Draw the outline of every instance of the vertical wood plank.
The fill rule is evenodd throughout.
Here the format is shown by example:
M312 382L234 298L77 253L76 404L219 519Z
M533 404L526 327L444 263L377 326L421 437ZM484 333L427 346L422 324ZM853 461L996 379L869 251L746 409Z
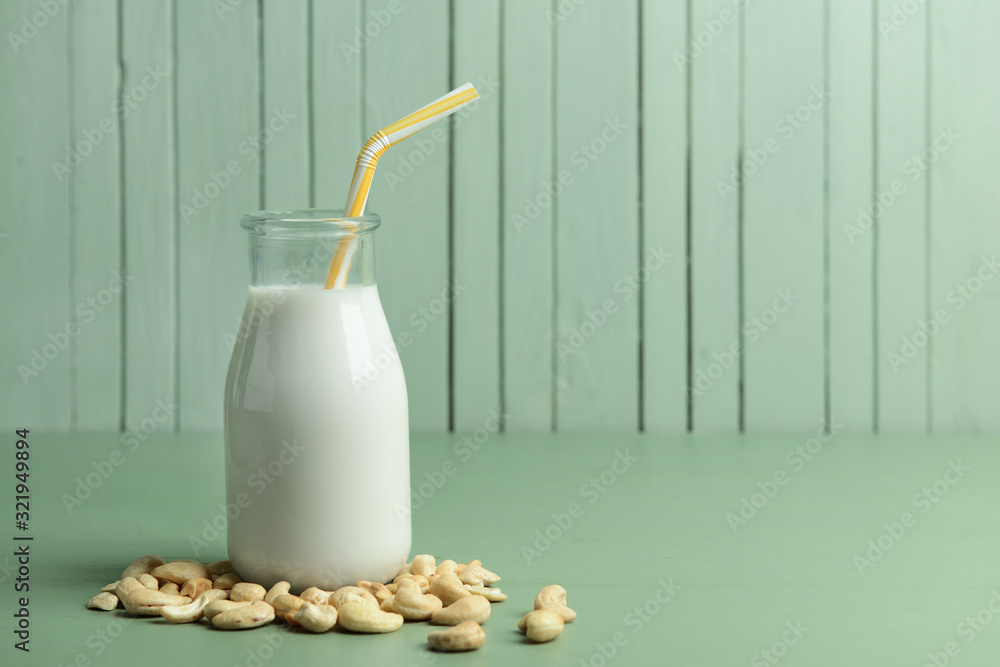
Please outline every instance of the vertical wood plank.
M72 300L70 289L72 251L69 212L69 184L72 176L65 171L71 139L68 117L68 20L73 8L63 7L33 32L23 28L39 10L36 1L20 0L0 3L0 25L5 38L0 53L0 119L0 196L5 212L0 228L0 281L3 286L4 327L0 327L0 369L4 389L0 407L0 420L5 428L68 429L71 424L71 354L67 330L77 324L76 302ZM58 174L52 163L62 163Z
M910 175L906 166L911 157L923 150L927 125L926 112L926 26L924 9L918 10L918 16L900 22L895 19L896 3L891 0L878 0L876 137L876 191L875 224L878 369L877 382L877 428L885 432L924 432L927 427L927 377L928 361L925 350L907 363L896 363L892 355L901 355L903 337L910 337L927 315L926 237L927 233L926 172Z
M555 8L562 20L556 21L556 173L573 179L555 203L556 248L557 378L556 427L561 430L634 430L638 427L639 291L628 283L638 277L639 263L650 255L647 248L639 248L638 103L638 0L628 2L583 4L575 7L563 3ZM599 82L599 94L595 94L595 82Z
M178 171L180 250L179 266L180 420L181 429L219 429L222 425L222 391L230 353L225 334L233 335L246 299L247 267L245 234L238 225L241 214L259 208L260 155L255 143L260 140L260 125L268 122L271 112L259 119L257 3L245 2L236 6L178 2L176 19Z
M270 210L309 208L310 187L309 94L308 90L309 58L308 21L310 0L263 0L263 102L262 109L265 119L275 109L286 110L296 121L283 131L265 150L264 169L264 207Z
M449 166L449 145L447 125L439 124L390 149L380 160L366 210L380 214L384 223L376 237L379 292L387 318L397 341L412 340L411 345L397 344L409 390L410 425L413 430L446 430L448 425L448 343L449 321L447 302L453 290L448 284ZM449 16L447 0L435 0L402 7L364 50L364 136L368 136L449 91ZM369 14L383 10L376 2L366 3Z
M177 242L174 105L176 80L172 49L174 10L174 0L157 0L143 3L122 3L122 54L124 65L123 89L128 96L136 88L144 89L146 98L122 119L124 158L124 236L126 273L134 278L128 283L125 306L125 427L132 428L150 417L159 406L158 416L166 415L157 426L164 430L176 429L178 418L176 409L166 410L162 405L173 406L177 392L177 293L176 250Z
M745 50L743 160L743 258L744 426L747 431L801 431L817 429L824 416L824 120L826 98L823 59L824 12L822 3L787 0L751 5L745 12ZM761 164L755 171L746 167L748 160Z
M1000 416L996 403L996 377L1000 362L997 334L1000 329L1000 280L997 263L1000 234L994 200L1000 139L996 131L996 120L1000 115L1000 92L994 84L1000 56L1000 46L996 39L996 26L1000 24L1000 4L965 1L929 4L931 29L930 116L925 159L930 165L930 317L943 312L948 316L928 344L931 351L931 427L935 433L978 432L998 433Z
M503 399L507 431L546 431L552 429L554 416L553 375L553 310L554 306L552 206L540 207L536 200L553 178L553 32L546 15L548 4L525 0L503 0L503 74L502 103L503 137L502 203L503 225Z
M452 202L452 253L453 281L464 290L453 306L452 366L453 426L455 430L470 431L482 426L489 410L500 410L500 404L500 191L500 61L500 0L466 3L452 0L452 89L470 80L477 88L481 100L460 112L453 124Z
M692 3L690 46L682 54L688 59L691 72L691 325L692 347L690 394L693 430L700 432L734 432L740 429L740 397L741 363L732 346L740 341L740 318L739 181L733 177L739 161L740 139L740 31L744 16L729 0L710 0ZM708 25L716 27L714 36Z
M828 61L831 97L828 105L828 213L828 339L829 409L831 420L847 432L871 432L874 425L874 358L873 264L874 232L867 217L872 201L873 167L873 0L861 0L848 3L829 2Z
M313 186L312 205L320 208L343 209L353 172L356 158L365 140L361 124L362 94L362 66L366 44L361 38L361 0L334 4L320 0L311 0L312 77L310 84L311 101Z
M96 0L74 5L71 28L72 90L72 134L90 152L72 172L74 199L71 222L75 231L73 280L76 300L82 304L76 313L81 330L74 343L74 428L84 430L118 430L121 419L122 372L122 327L124 292L135 283L122 273L120 187L120 122L125 109L119 96L120 85L117 0ZM139 106L145 88L135 91L127 90L129 104Z
M688 367L687 242L686 222L688 177L687 96L688 64L674 60L674 53L684 54L687 38L687 4L668 0L644 0L641 6L642 136L642 235L644 248L661 249L672 256L644 282L642 301L642 428L651 432L676 432L688 429L687 371Z

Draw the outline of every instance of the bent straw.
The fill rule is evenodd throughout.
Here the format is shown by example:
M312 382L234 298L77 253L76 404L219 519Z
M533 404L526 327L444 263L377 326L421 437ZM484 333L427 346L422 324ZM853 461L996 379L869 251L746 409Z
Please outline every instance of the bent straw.
M359 154L344 210L346 217L357 217L363 214L375 169L379 159L388 148L455 112L480 97L471 83L467 83L374 134L365 144ZM325 289L339 288L344 286L353 253L357 244L357 237L352 233L340 240L328 273ZM356 232L358 227L349 224L348 232Z

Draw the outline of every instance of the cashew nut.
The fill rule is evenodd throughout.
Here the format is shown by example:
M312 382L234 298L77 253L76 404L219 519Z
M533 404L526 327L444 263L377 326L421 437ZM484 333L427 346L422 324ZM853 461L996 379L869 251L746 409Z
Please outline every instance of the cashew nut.
M119 580L112 583L108 584L101 588L101 592L107 592L114 593L121 580Z
M239 607L228 610L214 616L211 621L216 628L224 630L234 630L254 628L270 623L275 617L275 609L270 605L262 601L258 601Z
M189 560L180 560L166 563L158 566L149 573L158 579L175 583L180 585L191 579L198 578L208 578L208 572L205 566L195 561Z
M214 579L213 583L213 587L217 589L228 590L233 588L238 583L242 582L242 579L234 572L221 575Z
M534 606L536 610L543 609L550 609L558 614L564 622L568 623L573 621L576 617L576 612L572 609L566 606L566 597L567 593L563 587L558 585L550 585L542 589L535 598Z
M432 616L432 620L436 623L444 625L456 625L468 621L474 621L480 625L489 619L491 611L490 602L484 597L477 595L472 595L469 597L460 599L447 607L436 610Z
M325 591L316 587L310 587L300 593L299 596L304 601L319 605L326 605L332 594L332 591Z
M169 582L158 588L159 592L164 593L175 595L180 595L179 586L175 583Z
M465 586L474 596L481 596L491 602L499 602L508 599L507 595L501 592L500 588L494 588L482 586L471 586L467 585Z
M234 601L242 601L253 602L264 601L267 592L264 587L253 583L241 582L235 584L230 591L229 598Z
M195 599L206 591L214 588L211 580L206 578L196 578L187 581L180 589L180 594Z
M457 564L455 560L447 559L439 563L435 571L435 575L440 576L444 574L455 574L456 572Z
M385 584L386 589L390 594L394 594L397 592L399 585L397 581L393 583Z
M290 590L290 583L286 581L280 581L273 586L266 594L264 600L267 604L272 604L274 599L280 595L288 594Z
M435 559L433 556L426 554L422 554L414 557L411 563L411 573L413 574L420 575L426 578L431 574L435 572Z
M429 587L429 593L438 597L442 602L445 608L458 600L471 595L470 591L464 587L458 576L451 574L445 574L436 577Z
M147 574L141 574L137 579L144 587L150 590L157 590L160 588L160 584L158 580L151 575Z
M297 596L288 594L282 594L275 597L270 603L275 609L275 614L284 618L287 613L296 613L304 602L302 599Z
M550 641L556 638L562 631L564 627L564 622L561 616L549 607L532 611L526 614L518 623L518 629L526 633L528 638L532 641L539 643Z
M159 608L163 606L182 606L190 603L191 599L184 596L162 593L142 587L134 590L125 597L122 601L127 612L133 615L139 615L160 616Z
M218 600L224 600L228 592L215 589L208 589L198 596L189 604L182 606L165 606L160 608L160 613L163 618L171 623L187 623L197 621L203 616L205 608L212 602Z
M206 619L210 621L217 615L228 611L244 607L252 604L248 602L236 602L226 599L210 600L203 610L203 614Z
M157 555L153 554L149 554L138 559L125 569L121 576L121 580L130 577L137 577L142 574L148 574L155 568L164 564L163 559Z
M234 572L233 564L228 560L216 561L205 567L208 572L208 578L212 580L222 575Z
M398 613L406 620L420 621L429 619L431 615L442 607L442 601L435 596L421 593L419 589L410 587L401 587L396 594L384 601L380 606L383 611Z
M88 600L87 608L105 611L111 611L117 608L119 600L117 596L110 592L102 592Z
M366 590L374 596L377 602L382 603L392 595L384 584L378 582L374 582L362 580L356 583L357 587Z
M338 623L344 628L351 631L362 633L384 633L396 631L402 626L404 618L400 614L382 611L372 605L361 602L343 602L338 609Z
M334 626L337 620L338 614L337 610L332 606L325 604L314 604L307 601L302 604L298 611L294 616L294 621L299 625L314 633L321 633L326 632Z
M357 602L363 601L370 604L374 609L378 610L379 604L375 597L365 589L355 586L345 586L336 590L329 596L327 604L330 604L339 610L340 606L346 601L345 599L350 593L357 596L362 599Z
M474 621L466 621L448 629L431 632L426 640L434 650L450 652L475 650L481 648L485 641L485 634L481 627Z
M132 592L137 589L145 587L134 577L126 577L119 581L114 591L115 595L122 601Z

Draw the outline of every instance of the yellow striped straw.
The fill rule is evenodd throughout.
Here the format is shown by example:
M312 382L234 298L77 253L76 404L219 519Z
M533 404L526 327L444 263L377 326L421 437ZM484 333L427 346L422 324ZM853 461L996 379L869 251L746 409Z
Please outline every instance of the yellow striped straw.
M372 180L378 160L387 149L432 124L452 114L480 97L471 83L467 83L376 133L365 143L359 155L344 210L345 217L356 217L363 214ZM340 288L344 286L352 257L357 244L357 236L349 234L341 239L333 258L325 285L325 289ZM350 233L358 230L353 225L348 228Z

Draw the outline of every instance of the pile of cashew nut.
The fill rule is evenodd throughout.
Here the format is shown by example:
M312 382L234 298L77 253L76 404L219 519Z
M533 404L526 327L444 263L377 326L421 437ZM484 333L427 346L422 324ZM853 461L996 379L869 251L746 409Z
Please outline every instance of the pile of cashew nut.
M130 615L161 617L171 623L192 623L203 619L220 630L236 630L260 627L278 620L313 633L324 633L336 627L355 633L384 633L397 631L405 621L429 621L449 628L431 632L426 641L437 651L469 651L483 647L486 636L481 626L490 616L491 604L508 599L494 584L501 579L475 559L464 565L448 559L438 564L433 556L421 554L405 565L389 585L365 580L330 592L312 586L293 596L289 582L278 582L269 591L259 584L242 581L228 560L205 565L192 560L166 561L154 554L141 557L124 570L119 580L106 586L86 604L89 609L111 611L123 606ZM525 615L517 625L530 641L538 643L554 640L577 614L566 605L566 590L553 584L542 589L535 598L534 610Z

